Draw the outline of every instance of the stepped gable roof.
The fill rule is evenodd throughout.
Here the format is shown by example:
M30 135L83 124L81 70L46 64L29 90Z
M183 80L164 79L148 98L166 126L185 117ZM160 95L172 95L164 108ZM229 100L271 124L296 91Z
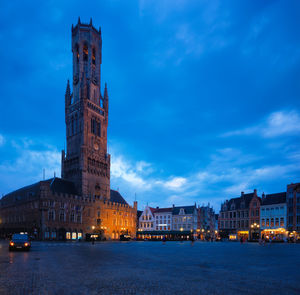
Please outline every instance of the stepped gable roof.
M56 177L51 179L50 188L52 191L53 192L66 194L77 195L78 193L75 186L74 182L64 179Z
M178 206L172 208L172 214L174 215L178 215L180 211L180 209L184 209L186 215L187 214L193 214L195 209L196 209L196 206L194 205L192 206L180 206L176 207Z
M110 201L113 202L121 204L125 204L128 205L128 204L118 191L112 190L110 190Z
M282 192L280 193L268 194L264 197L266 198L262 198L262 205L270 205L277 204L286 203L286 192Z
M254 195L254 192L246 194L243 194L239 197L230 199L226 205L227 205L227 211L230 211L231 209L231 205L233 204L235 205L235 209L233 210L244 209L248 209L251 201ZM241 208L241 204L244 200L245 204L244 208ZM260 199L259 196L258 198Z
M161 213L168 212L172 212L173 208L156 208L154 212L155 213Z

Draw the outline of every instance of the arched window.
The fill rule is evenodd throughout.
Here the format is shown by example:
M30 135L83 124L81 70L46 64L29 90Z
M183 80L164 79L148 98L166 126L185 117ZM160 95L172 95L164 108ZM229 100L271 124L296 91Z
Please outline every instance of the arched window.
M96 52L94 47L92 50L92 64L95 65L96 63Z
M80 56L79 51L79 47L77 43L75 46L75 53L76 61L79 62L79 58Z
M84 44L83 49L83 61L88 61L88 48L87 44Z

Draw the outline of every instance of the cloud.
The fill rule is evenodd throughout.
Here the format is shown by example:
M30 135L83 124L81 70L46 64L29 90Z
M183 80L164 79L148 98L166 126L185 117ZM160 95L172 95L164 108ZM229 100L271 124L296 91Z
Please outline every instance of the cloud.
M238 130L228 132L221 135L222 137L241 136L245 136L258 135L265 138L270 138L282 136L287 135L299 134L300 130L300 117L299 113L295 110L288 111L282 110L284 111L279 111L271 113L267 118L260 123L256 125L246 128Z
M42 180L43 176L43 169L45 169L45 177L50 178L54 176L54 172L59 178L61 167L61 155L57 148L53 146L46 145L33 139L29 140L25 138L19 138L9 142L9 148L12 153L13 157L7 157L0 162L0 176L1 174L0 186L4 193L8 193L9 191L17 189L23 186L29 185L35 182Z
M165 182L161 182L165 188L172 190L175 190L182 189L185 184L187 183L187 179L183 177L174 177L170 180Z

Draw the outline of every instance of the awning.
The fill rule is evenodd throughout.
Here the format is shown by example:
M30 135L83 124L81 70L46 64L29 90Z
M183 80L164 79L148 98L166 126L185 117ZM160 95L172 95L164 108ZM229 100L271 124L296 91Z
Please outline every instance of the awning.
M186 235L191 234L194 232L188 231L137 231L137 235Z

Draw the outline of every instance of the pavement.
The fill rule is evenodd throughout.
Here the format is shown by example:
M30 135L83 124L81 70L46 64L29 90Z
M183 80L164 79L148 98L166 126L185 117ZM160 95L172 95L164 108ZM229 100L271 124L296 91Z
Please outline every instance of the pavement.
M241 244L237 242L195 242L192 246L190 242L124 242L101 242L93 244L85 242L33 242L31 252L8 252L8 241L0 241L0 294L26 295L33 294L182 294L300 294L300 244L268 244L264 246L254 243Z

